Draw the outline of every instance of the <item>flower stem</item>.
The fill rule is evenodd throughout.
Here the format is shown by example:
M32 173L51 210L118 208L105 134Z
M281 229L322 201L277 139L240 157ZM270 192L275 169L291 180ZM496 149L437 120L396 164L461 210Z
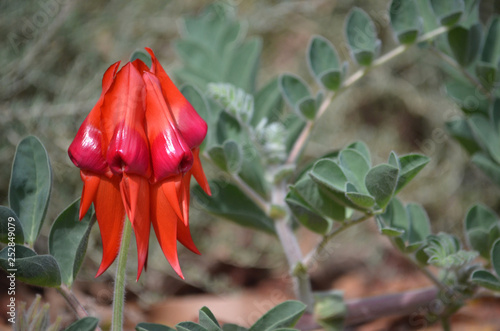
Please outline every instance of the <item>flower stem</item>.
M126 216L122 237L118 259L118 263L116 272L114 292L113 305L112 325L111 328L112 331L121 331L123 328L123 315L125 299L126 271L127 259L132 230L131 223Z

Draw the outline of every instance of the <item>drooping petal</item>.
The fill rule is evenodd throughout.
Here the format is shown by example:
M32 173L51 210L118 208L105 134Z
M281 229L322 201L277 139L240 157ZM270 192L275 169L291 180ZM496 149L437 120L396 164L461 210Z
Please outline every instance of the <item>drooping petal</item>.
M100 181L100 176L90 172L81 169L80 174L81 178L84 184L83 186L81 199L80 202L79 219L82 220L85 215L90 207L96 196Z
M76 166L83 170L89 170L95 173L102 174L110 174L104 157L105 151L102 145L102 135L100 119L101 119L101 108L105 95L112 83L120 62L117 62L109 67L103 76L102 85L102 93L97 103L91 111L80 127L75 138L71 144L68 150L69 157Z
M154 177L156 181L183 173L191 168L193 161L192 153L185 141L183 135L179 132L171 113L167 106L163 97L158 79L150 73L144 71L143 76L146 87L146 117L148 140L149 140L152 164Z
M165 71L150 48L145 48L147 52L151 55L152 60L151 71L160 81L162 92L167 104L173 115L180 131L184 137L190 149L197 147L203 142L207 132L207 124L198 114L194 108L175 85Z
M207 195L211 195L211 190L202 167L201 161L199 155L200 152L198 147L193 150L193 159L194 157L193 165L191 169L191 171L194 177L200 186L204 191Z
M107 151L106 160L112 172L116 174L120 174L124 172L137 174L146 177L150 177L149 148L145 130L145 88L142 77L136 68L129 62L118 72L113 83L104 98L103 104L101 108L101 118L103 130L104 147Z
M191 251L199 255L202 255L196 247L194 243L191 235L189 226L185 224L179 219L177 221L177 240L183 245Z
M150 219L150 201L149 196L150 192L148 179L137 175L124 173L120 185L120 191L126 212L132 224L136 240L138 259L138 264L137 281L140 276L147 259L149 243L150 230L151 226Z
M138 71L141 75L144 72L150 72L150 68L141 60L139 59L137 59L133 61L132 64Z
M166 180L163 180L161 185L163 192L165 195L172 208L180 219L184 221L183 211L181 210L180 195L179 197L178 186L181 181L182 175L176 175L178 176L171 177Z
M123 205L119 187L121 177L117 176L113 176L112 178L102 177L94 201L94 205L101 236L103 248L103 258L97 273L96 277L100 276L112 263L118 254L120 246L124 223L125 210Z
M184 277L180 268L177 251L177 229L178 219L175 213L162 190L161 183L156 183L151 186L151 222L162 250L165 256L176 273L184 280Z

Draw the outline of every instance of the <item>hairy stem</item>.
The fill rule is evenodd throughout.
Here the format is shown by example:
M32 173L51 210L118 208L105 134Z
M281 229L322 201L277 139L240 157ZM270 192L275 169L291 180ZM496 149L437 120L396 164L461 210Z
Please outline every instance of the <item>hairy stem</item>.
M125 300L126 272L127 259L132 230L131 223L126 217L120 247L118 259L118 263L116 272L114 292L113 303L113 310L111 331L119 331L123 330L123 316Z
M354 225L358 224L367 220L373 216L372 214L366 214L352 221L347 221L337 228L328 234L324 236L320 243L307 255L303 261L303 263L306 267L310 267L316 259L316 257L322 253L330 240L331 240L336 236Z
M346 79L340 89L335 92L329 92L320 106L317 113L315 120L307 122L291 150L288 158L286 162L288 164L292 164L296 163L306 143L314 125L317 121L324 113L335 99L338 96L344 91L354 84L368 73L372 69L382 65L402 54L409 49L412 45L401 45L373 61L372 65L368 67L363 67L359 69ZM423 35L417 39L416 44L430 40L448 31L450 27L440 27Z

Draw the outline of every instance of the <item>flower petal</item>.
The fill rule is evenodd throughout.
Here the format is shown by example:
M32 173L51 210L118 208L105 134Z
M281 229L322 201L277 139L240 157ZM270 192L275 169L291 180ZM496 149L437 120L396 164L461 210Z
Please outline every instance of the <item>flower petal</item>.
M207 132L207 123L201 118L193 107L171 80L159 62L150 48L145 48L147 52L151 55L152 60L151 71L160 81L162 92L167 104L173 115L180 131L184 137L190 149L197 147L203 142Z
M130 220L135 233L138 257L138 264L137 281L140 276L147 259L151 226L150 219L150 208L149 197L150 191L148 179L137 175L124 173L120 185L120 190L125 209Z
M146 177L150 177L149 150L148 142L145 131L144 117L145 101L145 87L141 76L137 69L129 62L118 72L112 85L106 94L101 109L101 118L103 130L104 147L107 151L106 160L109 165L112 172L116 174L120 174L124 172L137 174Z
M164 193L170 205L180 219L184 221L183 210L182 212L178 193L178 187L181 181L182 175L179 175L163 180L161 186Z
M100 176L84 170L81 170L80 173L81 178L84 184L82 191L82 195L80 201L79 219L82 220L85 215L90 207L96 196L100 181Z
M165 178L177 175L185 172L191 168L193 160L192 153L185 141L183 135L179 132L171 113L167 106L163 97L158 79L150 73L144 71L143 76L146 87L146 118L148 138L150 146L153 172L156 181L160 181Z
M194 150L193 148L193 159L194 157L193 165L191 169L191 171L194 177L198 183L207 195L211 195L211 190L202 167L201 161L199 155L200 151L199 148L195 148Z
M100 174L110 173L104 157L104 151L102 144L102 134L100 121L101 117L101 107L103 103L105 94L111 86L118 67L121 62L117 62L109 67L103 76L102 85L102 93L97 103L91 111L80 127L75 138L71 144L68 150L69 157L76 166L83 170L88 170Z
M97 273L96 277L100 276L112 263L118 254L120 246L123 229L125 212L120 192L119 185L121 177L113 176L112 178L102 177L94 201L94 205L97 219L101 234L103 249L103 258Z
M165 256L176 273L184 280L184 277L180 268L177 251L177 229L178 219L175 213L162 190L160 182L151 186L151 221L159 243Z
M179 219L177 221L177 240L183 245L195 254L202 255L196 247L192 239L189 226L185 224Z

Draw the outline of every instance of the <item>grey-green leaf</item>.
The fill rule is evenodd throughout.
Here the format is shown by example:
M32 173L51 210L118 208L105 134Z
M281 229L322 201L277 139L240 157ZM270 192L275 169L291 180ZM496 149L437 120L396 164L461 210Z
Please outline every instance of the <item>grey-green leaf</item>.
M279 77L279 87L284 99L289 105L297 114L301 115L301 112L299 108L299 104L308 97L311 97L311 93L306 83L298 76L290 74L284 74Z
M97 326L99 321L97 318L93 317L85 317L76 321L66 328L64 331L93 331L95 330Z
M408 215L405 208L399 199L395 198L391 200L384 213L379 216L383 219L386 226L392 229L395 229L402 232L402 236L403 240L407 240L410 228Z
M489 235L487 231L480 228L473 228L473 229L466 231L466 237L470 247L479 252L480 255L488 260L490 257L490 250L491 248L489 240Z
M87 248L89 235L94 222L91 222L92 214L92 207L80 222L79 217L79 210L80 200L77 200L69 206L57 217L52 226L49 237L49 252L57 261L61 269L61 274L62 282L68 286L71 286L77 275L83 261Z
M289 300L282 303L273 308L263 315L255 324L250 327L249 331L271 331L277 328L289 327L293 327L300 317L304 312L307 306L301 302Z
M146 323L142 322L137 325L135 329L137 331L176 331L176 330L170 327L159 324L151 323Z
M397 186L395 192L396 194L411 181L429 162L431 160L427 156L418 154L409 154L404 156L403 156L398 159L400 168L399 176Z
M308 229L319 234L324 235L330 231L332 227L332 222L315 212L312 207L292 190L286 197L285 201L287 204L296 220Z
M182 322L177 324L176 327L177 331L210 331L196 323L188 321L189 322Z
M472 273L471 277L471 281L481 286L489 289L495 291L500 291L500 280L491 273L489 271L483 270L477 270Z
M345 29L346 37L353 59L359 64L365 66L369 66L373 61L380 46L380 42L377 38L375 26L373 22L366 12L359 8L355 7L349 12L346 22Z
M434 12L438 20L442 25L449 26L453 25L459 21L463 13L465 5L463 0L430 0L431 5Z
M14 211L9 208L4 206L0 206L0 242L5 243L12 242L22 244L24 243L24 234L23 230L22 225Z
M197 202L197 204L209 212L216 215L232 221L243 226L259 230L273 234L275 233L274 222L251 200L236 186L225 181L220 180L209 183L212 190L212 196L207 196L199 186L193 186L192 193Z
M500 186L500 166L495 162L491 160L491 158L482 153L477 153L472 157L471 161L478 167L487 175L489 176L496 185Z
M365 184L370 195L374 197L376 202L379 207L383 209L390 201L393 195L397 185L398 181L399 169L395 167L388 164L380 164L370 169L366 175L365 180Z
M466 231L478 228L488 232L491 227L498 222L498 218L494 211L487 207L481 204L477 204L470 208L467 213L465 219L465 227Z
M29 244L33 244L38 235L44 220L48 205L52 182L52 174L49 159L46 151L39 139L33 136L28 136L21 141L17 147L12 169L12 174L9 189L9 203L10 207L18 216L23 228L25 239Z
M347 179L343 171L334 161L327 159L322 159L315 163L310 173L311 178L317 182L330 188L333 190L341 192L345 191L345 186L347 182Z
M390 7L390 21L398 41L403 44L410 44L416 41L420 28L420 20L417 6L414 0L392 0Z
M461 26L457 26L448 32L448 42L451 49L453 53L454 57L457 61L462 67L466 67L470 65L475 59L478 54L480 48L482 31L481 24L475 24L468 29Z
M364 156L356 150L348 148L341 151L339 155L339 164L343 171L348 181L354 185L357 192L367 194L368 192L365 183L365 178L367 174L370 169L370 165Z
M6 247L0 251L0 267L7 272L11 272L9 270L15 269L16 279L31 285L46 287L58 287L61 283L61 276L58 264L52 255L36 255L36 253L28 248L16 244L14 247ZM9 260L9 256L8 254L12 252L12 248L15 248L15 263L11 264L12 260Z
M500 239L497 239L493 244L491 250L491 263L498 277L500 277Z
M132 54L130 58L130 62L132 62L138 59L145 63L149 69L151 67L152 61L151 56L143 49L136 49Z
M418 247L422 244L430 233L431 235L430 222L428 216L423 207L417 204L411 203L406 206L410 226L409 233L409 246L415 246L410 248L412 249Z
M484 62L494 65L496 67L498 67L500 59L500 16L494 16L489 23L485 41L483 47L480 59Z
M343 75L337 51L331 42L322 36L313 36L309 43L307 54L307 61L310 72L317 82L325 88L334 91L336 90L341 86Z
M223 325L222 328L223 331L248 331L248 329L235 324L227 323Z
M200 325L204 327L209 331L222 331L222 330L218 322L212 312L205 306L200 309L199 314L199 321Z
M254 96L254 111L251 123L254 126L258 125L262 119L266 118L269 121L274 121L279 120L282 113L283 103L283 98L279 88L278 81L277 77L268 82L265 86L258 90Z

